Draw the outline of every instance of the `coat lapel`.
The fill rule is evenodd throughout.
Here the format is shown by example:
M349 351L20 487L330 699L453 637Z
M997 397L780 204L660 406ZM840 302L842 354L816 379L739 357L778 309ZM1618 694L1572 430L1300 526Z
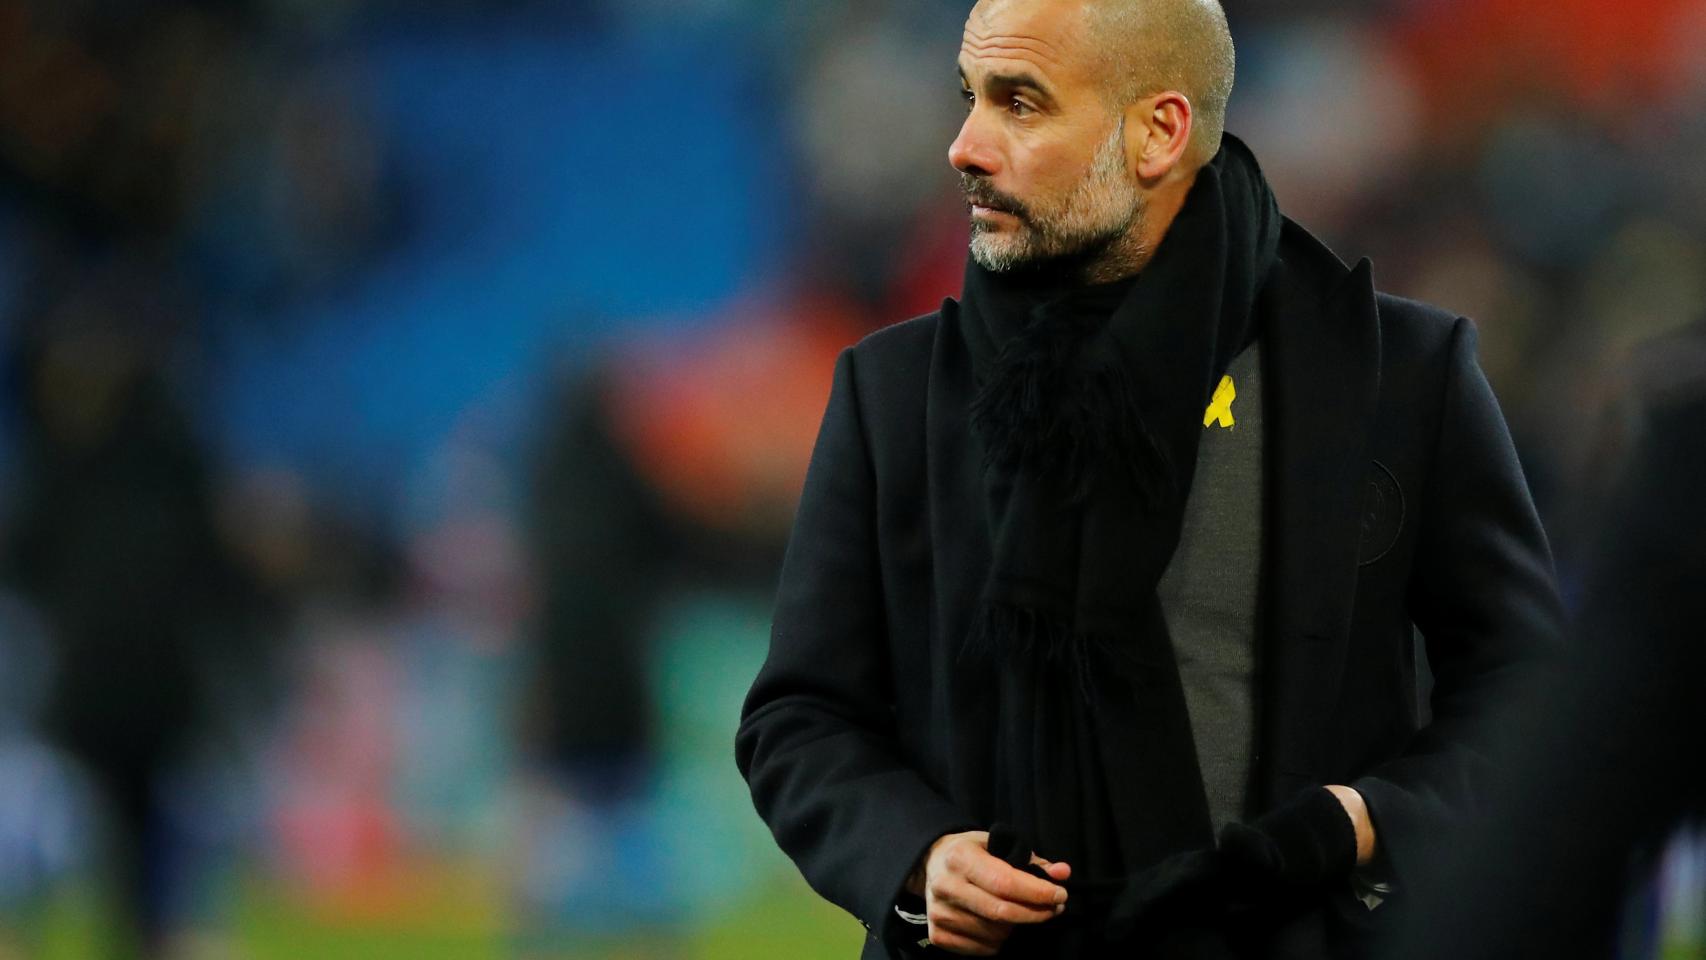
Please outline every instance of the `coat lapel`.
M1265 296L1264 334L1269 421L1267 583L1269 590L1262 644L1262 722L1258 739L1259 801L1263 809L1318 781L1323 722L1338 698L1351 627L1357 583L1359 538L1369 456L1369 435L1379 391L1380 349L1378 319L1369 262L1365 259L1349 270L1323 245L1288 220L1281 250L1282 261Z

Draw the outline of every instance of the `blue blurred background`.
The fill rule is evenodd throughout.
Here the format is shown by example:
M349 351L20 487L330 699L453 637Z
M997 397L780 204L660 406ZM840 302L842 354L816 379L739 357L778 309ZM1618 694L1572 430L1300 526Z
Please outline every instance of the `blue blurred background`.
M765 649L770 594L837 350L874 328L926 311L957 291L967 230L945 155L961 111L952 68L967 0L566 0L0 0L0 957L852 957L863 934L854 921L814 899L757 821L731 759L736 711ZM1571 590L1631 403L1686 359L1648 345L1701 319L1706 287L1706 5L1694 0L1227 0L1241 61L1229 126L1257 150L1285 209L1351 259L1370 255L1381 287L1472 316ZM1702 844L1682 842L1638 900L1630 954L1701 950Z

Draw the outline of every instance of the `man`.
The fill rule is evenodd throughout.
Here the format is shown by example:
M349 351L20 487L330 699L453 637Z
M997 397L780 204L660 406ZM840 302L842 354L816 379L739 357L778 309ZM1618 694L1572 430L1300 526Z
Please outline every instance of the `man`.
M1475 361L1472 325L1430 307L1375 293L1366 261L1351 269L1280 213L1252 155L1222 129L1234 58L1224 15L1215 0L981 0L968 18L959 63L968 116L950 151L972 210L972 240L963 296L936 313L874 334L841 355L782 574L770 653L744 707L736 754L761 816L816 890L866 924L866 958L936 954L1040 956L1352 956L1402 900L1406 868L1459 817L1481 772L1469 738L1555 642L1558 613L1547 548L1498 409ZM1429 726L1418 707L1415 644L1419 627L1436 680Z

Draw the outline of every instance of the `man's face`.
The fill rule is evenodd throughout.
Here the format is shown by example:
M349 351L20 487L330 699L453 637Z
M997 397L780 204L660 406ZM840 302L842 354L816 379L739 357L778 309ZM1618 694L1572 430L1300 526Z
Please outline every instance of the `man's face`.
M1142 196L1127 167L1123 144L1123 123L1104 101L1093 72L1096 61L1078 0L982 0L968 18L958 64L969 114L948 156L959 172L972 217L971 254L982 267L999 272L1058 258L1099 253L1140 224L1143 212Z

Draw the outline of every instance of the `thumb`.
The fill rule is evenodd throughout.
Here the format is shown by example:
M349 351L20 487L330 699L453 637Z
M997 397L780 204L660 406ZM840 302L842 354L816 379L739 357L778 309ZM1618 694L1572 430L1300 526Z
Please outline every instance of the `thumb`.
M1042 868L1050 880L1059 883L1065 882L1071 876L1071 868L1069 864L1062 862L1052 862L1040 857L1033 856L1032 863L1037 866Z
M1041 869L1046 877L1057 883L1065 883L1067 878L1071 875L1071 867L1062 863L1054 863L1053 859L1045 859L1035 854L1030 854L1030 866Z

